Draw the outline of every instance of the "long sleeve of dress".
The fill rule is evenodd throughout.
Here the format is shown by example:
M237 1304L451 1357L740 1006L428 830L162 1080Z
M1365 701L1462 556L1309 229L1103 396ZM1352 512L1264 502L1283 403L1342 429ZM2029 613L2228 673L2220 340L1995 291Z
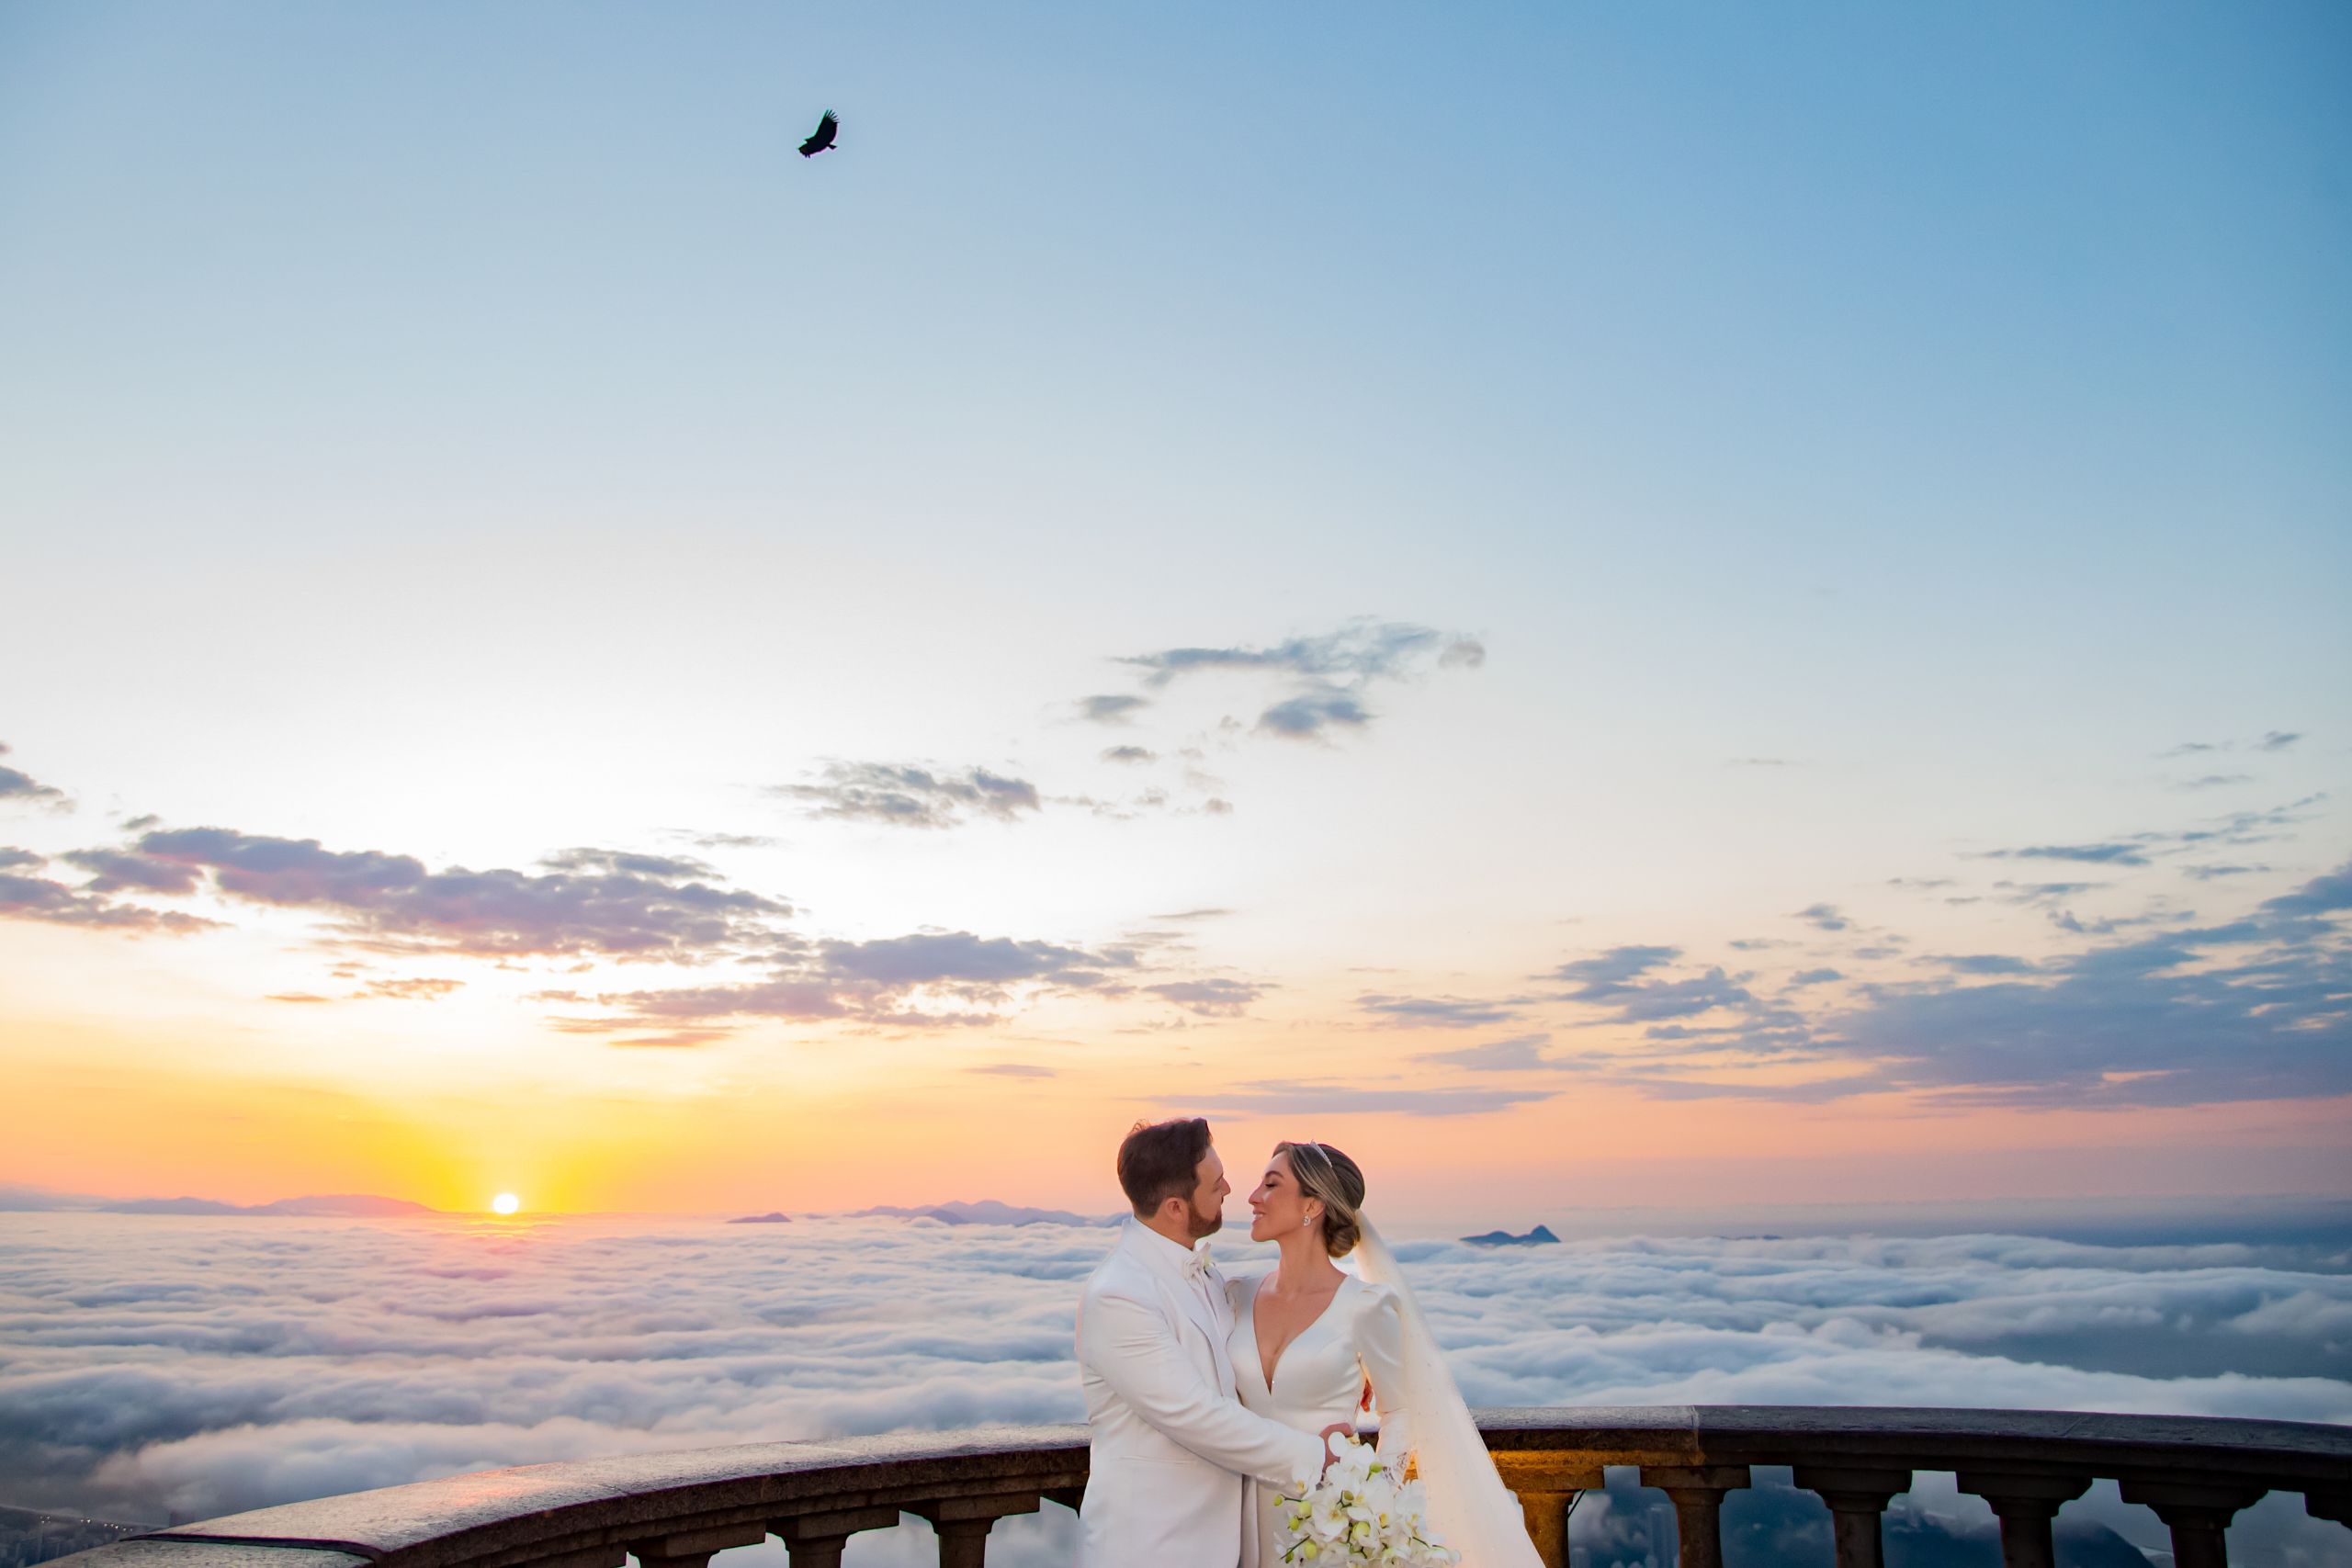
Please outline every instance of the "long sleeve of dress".
M1167 1318L1153 1305L1115 1294L1104 1294L1087 1301L1080 1317L1079 1345L1081 1362L1111 1387L1141 1419L1170 1439L1219 1468L1282 1486L1317 1478L1325 1453L1321 1438L1255 1415L1205 1382L1182 1351Z
M1351 1318L1351 1330L1361 1363L1371 1382L1380 1422L1378 1451L1384 1461L1401 1468L1413 1447L1411 1411L1408 1407L1403 1363L1403 1330L1396 1292L1385 1285L1367 1285Z

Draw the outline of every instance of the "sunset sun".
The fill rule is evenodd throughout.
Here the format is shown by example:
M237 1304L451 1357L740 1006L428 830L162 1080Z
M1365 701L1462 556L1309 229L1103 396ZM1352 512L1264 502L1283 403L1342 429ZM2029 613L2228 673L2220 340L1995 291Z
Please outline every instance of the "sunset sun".
M520 1207L520 1200L516 1195L510 1193L501 1193L492 1200L491 1206L493 1212L501 1215L511 1215L516 1213Z

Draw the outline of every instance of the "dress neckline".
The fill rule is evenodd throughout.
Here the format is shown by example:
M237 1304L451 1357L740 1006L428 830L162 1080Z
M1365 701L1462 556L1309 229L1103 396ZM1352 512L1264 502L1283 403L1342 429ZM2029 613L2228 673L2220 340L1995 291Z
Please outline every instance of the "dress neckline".
M1341 1279L1325 1307L1276 1351L1274 1365L1271 1372L1266 1367L1262 1349L1258 1344L1255 1330L1255 1305L1260 1288L1272 1274L1252 1280L1248 1296L1250 1336L1262 1385L1272 1396L1273 1379L1288 1351L1317 1328L1337 1305L1351 1282L1360 1283L1356 1277L1343 1271Z

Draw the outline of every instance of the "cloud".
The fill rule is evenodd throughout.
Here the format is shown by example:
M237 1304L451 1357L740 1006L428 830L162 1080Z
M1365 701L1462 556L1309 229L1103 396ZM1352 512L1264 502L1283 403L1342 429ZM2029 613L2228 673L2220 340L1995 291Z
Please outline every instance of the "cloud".
M1995 954L1973 954L1970 955L1942 955L1930 961L1942 964L1958 973L1976 976L2030 974L2037 966L2024 959L2009 955Z
M2352 862L2335 871L2309 880L2298 891L2268 899L2259 907L2263 914L2278 917L2320 915L2352 908Z
M154 932L189 934L215 927L219 923L176 911L159 911L142 907L117 904L68 888L60 882L0 872L0 917L135 933Z
M11 767L0 766L0 799L34 803L64 804L66 798L63 791L39 783L22 772ZM0 744L0 755L6 755L11 749L5 744Z
M1149 919L1159 921L1177 922L1204 920L1229 916L1234 911L1219 908L1204 908L1180 912L1150 915Z
M333 998L311 993L302 992L272 993L264 999L282 1002L308 1004L330 1002Z
M969 1073L1027 1079L1043 1079L1057 1077L1054 1069L1035 1065L1013 1063L1001 1063L964 1069Z
M1186 647L1121 658L1118 661L1140 671L1147 688L1159 689L1182 677L1214 671L1273 675L1292 687L1291 694L1264 707L1256 725L1260 732L1288 739L1328 740L1335 731L1365 728L1375 716L1363 700L1364 690L1374 682L1413 679L1424 667L1477 669L1485 662L1486 651L1478 640L1410 624L1357 621L1323 635L1294 637L1272 646ZM1090 697L1089 704L1111 700Z
M38 868L47 863L47 857L27 850L7 846L0 846L0 871L8 871L22 868Z
M464 982L445 978L412 978L371 981L367 984L365 995L384 998L435 1000L463 987Z
M1545 1069L1557 1065L1544 1056L1541 1049L1552 1039L1550 1033L1541 1032L1488 1042L1461 1049L1417 1055L1411 1059L1417 1063L1454 1066L1472 1071L1514 1071Z
M2230 876L2254 874L2267 871L2267 866L2227 864L2204 864L2200 865L2185 865L2179 868L2182 874L2194 880L2208 881Z
M1836 932L1847 930L1850 923L1836 907L1824 903L1817 903L1798 912L1794 918L1803 919L1826 931Z
M1133 745L1121 745L1106 749L1100 753L1101 761L1126 764L1147 764L1158 761L1158 754L1143 747Z
M1842 981L1846 976L1837 969L1825 967L1804 970L1791 976L1788 984L1793 987L1803 987L1825 983Z
M986 1226L797 1216L792 1225L727 1227L718 1217L562 1217L517 1231L450 1217L377 1221L26 1214L0 1326L0 1462L18 1505L161 1523L171 1509L197 1518L482 1468L752 1442L1084 1418L1072 1345L1078 1292L1117 1234L1077 1225ZM2352 1277L2237 1246L2099 1247L2015 1236L1571 1239L1555 1247L1496 1252L1406 1234L1390 1237L1464 1394L1476 1405L1733 1403L2025 1407L2242 1416L2336 1423L2352 1420ZM1271 1269L1275 1253L1229 1224L1215 1242L1221 1267L1238 1279ZM1031 1555L999 1525L989 1558L1010 1568L1069 1562L1067 1542ZM1374 1210L1396 1196L1400 1177L1370 1165ZM775 1206L753 1192L732 1213Z
M1430 1118L1483 1114L1555 1097L1557 1090L1455 1088L1369 1089L1349 1084L1313 1083L1286 1080L1261 1080L1221 1093L1186 1095L1182 1102L1189 1108L1258 1115L1314 1116L1378 1113L1393 1113Z
M1564 964L1551 977L1579 983L1559 999L1611 1009L1616 1021L1654 1023L1697 1016L1721 1008L1757 1013L1762 1008L1752 993L1716 966L1696 978L1682 980L1640 978L1679 955L1679 948L1630 945L1614 948L1596 958Z
M2148 864L2143 844L2107 842L2074 845L2042 845L2018 849L1988 852L1984 858L2041 859L2076 863L2139 866Z
M1136 714L1152 705L1148 699L1130 694L1093 694L1079 700L1079 716L1083 720L1111 727L1122 727L1131 724Z
M1551 973L1550 978L1581 984L1589 987L1609 987L1634 978L1679 956L1681 949L1664 946L1624 945L1611 948L1596 958L1568 962Z
M1449 998L1416 998L1366 995L1358 998L1357 1007L1378 1016L1384 1023L1396 1026L1472 1028L1507 1021L1518 1016L1515 1008L1508 1003L1482 1002Z
M1124 948L1094 952L1037 941L981 937L970 932L927 932L895 938L777 944L769 977L752 982L599 995L594 1002L621 1011L614 1019L568 1018L561 1026L569 1032L611 1032L652 1022L765 1017L807 1022L839 1019L887 1024L986 1026L1033 992L1053 990L1119 994L1137 958Z
M1022 811L1038 812L1042 806L1036 787L1028 781L999 775L976 766L959 773L939 773L913 765L865 762L833 762L824 767L821 784L775 786L774 793L809 804L814 816L921 829L949 829L978 816L1012 822Z
M1363 729L1373 716L1352 694L1342 691L1297 695L1269 707L1260 716L1259 728L1275 735L1295 739L1319 739L1333 728Z
M2290 747L2303 737L2299 733L2274 730L2267 733L2256 745L2256 750L2268 752L2281 751Z
M1222 978L1213 978L1147 986L1139 988L1200 1016L1242 1017L1247 1006L1264 992L1264 986Z
M1747 757L1727 759L1726 766L1778 768L1798 765L1789 760L1772 757Z
M188 896L197 890L202 880L196 867L116 850L98 849L69 852L60 858L95 875L84 886L86 892L107 895L133 889L165 896Z
M315 840L291 840L202 828L146 832L127 853L105 855L105 878L154 886L178 874L209 873L212 888L231 899L318 910L352 936L411 948L484 954L601 953L616 955L697 958L759 940L792 910L785 903L701 881L699 863L600 851L569 851L557 863L579 868L538 875L505 869L474 872L459 866L431 874L416 858L374 851L330 852Z

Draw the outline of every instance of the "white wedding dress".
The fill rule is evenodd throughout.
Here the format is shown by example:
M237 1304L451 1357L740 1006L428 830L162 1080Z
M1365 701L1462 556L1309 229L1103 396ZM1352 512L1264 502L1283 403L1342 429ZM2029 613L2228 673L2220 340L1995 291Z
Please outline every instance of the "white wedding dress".
M1262 1372L1253 1310L1262 1274L1226 1282L1234 1326L1227 1344L1239 1401L1251 1412L1309 1434L1355 1421L1368 1382L1380 1421L1378 1450L1384 1461L1401 1470L1412 1460L1428 1494L1428 1523L1444 1544L1463 1553L1460 1568L1542 1568L1514 1495L1505 1489L1401 1270L1368 1220L1356 1258L1364 1277L1347 1276L1321 1315L1281 1351L1270 1383ZM1275 1488L1253 1482L1249 1488L1256 1516L1256 1568L1280 1568L1283 1536Z
M1401 1470L1408 1446L1409 1415L1405 1404L1401 1322L1396 1291L1347 1275L1321 1315L1281 1350L1270 1385L1264 1375L1254 1320L1254 1304L1263 1275L1228 1280L1227 1287L1235 1326L1227 1343L1240 1403L1253 1413L1305 1432L1318 1434L1334 1425L1354 1426L1368 1380L1380 1418L1379 1452ZM1260 1568L1271 1568L1280 1561L1281 1529L1276 1489L1252 1483Z

